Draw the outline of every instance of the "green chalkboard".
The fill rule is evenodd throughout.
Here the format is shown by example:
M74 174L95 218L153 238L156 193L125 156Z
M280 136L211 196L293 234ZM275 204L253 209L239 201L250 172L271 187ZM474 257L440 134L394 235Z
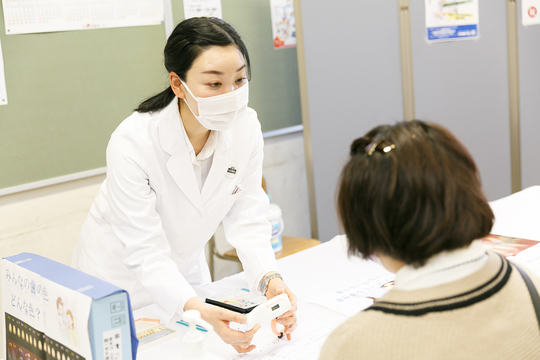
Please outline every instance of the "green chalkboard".
M6 35L2 12L0 8L0 36L4 59L8 104L0 107L0 189L98 168L105 166L105 151L110 135L118 125L145 98L165 88L168 78L163 65L163 49L166 41L164 25L17 35ZM250 85L250 106L257 110L264 132L301 124L299 90L295 49L273 50L269 0L223 0L223 18L237 29L246 43L252 60L252 81ZM173 1L173 13L175 24L183 20L183 5L181 1Z

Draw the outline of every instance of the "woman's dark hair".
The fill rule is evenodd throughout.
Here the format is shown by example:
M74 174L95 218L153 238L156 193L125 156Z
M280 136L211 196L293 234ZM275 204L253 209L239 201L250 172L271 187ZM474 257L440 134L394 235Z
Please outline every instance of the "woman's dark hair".
M338 211L340 219L348 238L349 253L367 258L374 254L383 254L415 266L422 266L430 257L443 251L465 247L475 240L488 235L491 230L494 216L482 192L480 178L474 161L464 146L447 130L441 126L415 120L390 126L379 126L353 142L350 151L351 158L343 170L338 195Z
M248 52L246 47L239 35L232 26L220 19L212 17L196 17L185 20L178 24L168 39L167 43L164 50L164 61L165 67L169 73L174 72L184 81L186 81L186 73L192 67L193 63L204 50L211 46L222 46L235 45L244 57L246 64L248 79L250 78L250 62ZM151 112L160 110L168 105L175 97L170 85L166 90L142 102L134 111L141 112Z

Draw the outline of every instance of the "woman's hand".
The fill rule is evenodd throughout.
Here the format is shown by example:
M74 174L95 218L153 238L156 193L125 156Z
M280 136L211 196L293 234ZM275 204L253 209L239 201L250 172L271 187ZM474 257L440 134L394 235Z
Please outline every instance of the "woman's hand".
M204 303L198 298L195 297L188 300L184 306L184 310L196 309L200 312L202 318L213 326L215 331L225 343L232 345L238 353L246 353L252 351L257 346L253 345L250 345L254 335L260 329L261 325L257 325L246 333L229 328L229 323L232 321L239 323L247 323L247 316L222 308L215 306L211 306Z
M277 323L278 323L284 326L283 334L286 334L289 341L291 337L290 334L297 328L297 318L295 313L297 310L297 302L296 297L293 293L287 286L281 278L276 277L270 280L265 296L269 299L281 294L286 293L291 303L292 307L289 311L278 317Z

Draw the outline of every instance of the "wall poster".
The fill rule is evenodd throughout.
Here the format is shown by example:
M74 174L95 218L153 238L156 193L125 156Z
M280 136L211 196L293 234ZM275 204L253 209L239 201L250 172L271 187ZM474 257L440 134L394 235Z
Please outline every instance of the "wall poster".
M277 49L292 47L296 47L296 32L294 10L293 0L270 0L272 29L274 48Z
M525 26L532 25L536 25L540 24L540 0L522 0L522 24Z
M479 9L478 0L425 0L426 32L426 39L428 43L433 42L464 40L477 39L479 36Z

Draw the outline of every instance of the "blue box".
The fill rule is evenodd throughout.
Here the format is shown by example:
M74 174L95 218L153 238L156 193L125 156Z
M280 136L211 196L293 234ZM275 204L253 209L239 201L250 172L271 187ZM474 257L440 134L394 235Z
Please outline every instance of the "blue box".
M3 316L5 324L5 339L6 359L24 359L113 360L135 360L138 343L129 297L126 291L104 281L62 264L32 253L22 253L1 260L1 273Z

